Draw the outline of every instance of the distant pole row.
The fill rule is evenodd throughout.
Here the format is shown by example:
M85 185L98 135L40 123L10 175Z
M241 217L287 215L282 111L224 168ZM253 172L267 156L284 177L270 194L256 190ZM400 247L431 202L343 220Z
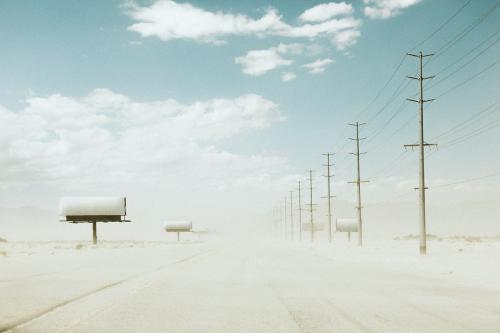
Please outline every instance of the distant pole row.
M424 99L424 89L423 82L435 76L424 77L423 72L423 59L434 54L424 54L420 51L417 55L408 53L408 55L419 59L419 72L417 77L409 76L407 77L419 81L420 95L420 99L408 99L408 100L419 104L419 139L418 143L404 145L404 147L413 149L418 148L419 152L419 188L415 188L419 190L419 225L420 241L419 248L422 255L426 254L426 206L425 193L426 189L425 182L425 147L431 147L437 145L426 143L424 137L424 104L433 101L433 99ZM356 179L348 183L356 184L356 200L358 243L359 247L363 245L363 212L361 184L369 181L362 180L361 173L360 157L367 152L360 152L360 142L366 138L360 138L360 129L365 123L354 122L348 125L355 127L355 138L349 138L355 142L355 152L349 153L356 157ZM327 198L328 209L327 213L328 221L328 242L332 243L333 239L332 216L333 216L332 201L333 196L331 190L332 180L331 168L333 165L331 158L333 154L328 152L323 156L327 156L325 165L327 172L325 176L327 180L327 196L322 198ZM288 233L293 241L294 237L293 206L293 191L290 191L290 233L287 229L287 199L285 196L284 207L284 214L281 208L281 203L279 210L279 228L283 230L284 238L288 238ZM308 176L307 180L309 184L309 203L306 204L310 215L308 229L310 229L310 240L314 241L316 228L315 227L313 209L315 205L313 202L313 169L307 171ZM304 226L302 219L302 183L299 179L298 184L299 240L302 240L302 230ZM351 231L355 229L355 225L353 222L352 227ZM337 231L337 222L335 228Z
M356 153L350 153L357 157L357 180L349 183L357 183L357 195L358 227L358 242L361 247L362 244L362 215L361 192L360 184L367 181L361 180L360 155L365 154L360 152L360 140L365 139L359 137L359 126L364 124L355 123L349 125L356 126L356 137L351 139L356 141ZM289 200L290 204L289 211L287 207L288 197L284 198L283 210L280 203L278 218L280 227L283 233L283 238L288 239L289 235L292 240L294 239L293 204L293 195L294 191L289 191ZM328 221L328 242L331 243L333 239L332 215L333 217L332 200L335 196L332 195L331 187L333 175L330 168L333 166L332 159L333 154L328 152L322 155L326 156L326 164L324 164L327 172L324 176L327 180L327 195L322 198L327 198L327 205L328 209L327 213ZM314 241L316 229L314 219L314 206L316 205L313 201L313 169L307 170L308 177L305 179L309 184L309 203L305 204L308 208L309 214L309 221L308 228L310 232L310 241ZM302 240L302 232L304 225L302 222L302 181L298 180L298 200L299 222L299 240ZM288 230L288 211L290 220L290 230Z

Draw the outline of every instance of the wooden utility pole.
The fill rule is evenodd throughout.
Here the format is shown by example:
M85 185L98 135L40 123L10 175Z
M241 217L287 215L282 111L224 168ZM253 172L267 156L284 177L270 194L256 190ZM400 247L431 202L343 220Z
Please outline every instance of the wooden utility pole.
M301 182L299 179L298 184L298 201L299 209L298 207L299 215L299 240L302 240L302 212L301 193Z
M417 54L412 54L408 53L408 55L419 58L419 73L418 77L408 76L408 78L420 81L419 82L420 88L420 98L417 100L408 98L408 100L419 104L419 142L416 144L405 145L405 149L409 147L412 149L418 147L419 151L419 188L418 186L419 194L419 213L420 221L419 225L420 239L420 245L419 247L421 256L426 254L426 206L425 193L426 189L425 182L425 146L436 146L436 144L429 144L424 141L424 103L432 101L435 99L424 100L423 85L424 80L433 78L435 76L423 77L423 58L431 56L434 54L428 54L424 55L421 51Z
M288 237L287 222L287 198L285 195L284 206L284 227L285 239L289 238Z
M97 243L97 222L92 222L93 236L93 244L96 245Z
M284 231L283 214L283 210L282 203L280 200L279 207L279 223L280 233L283 238L284 238L285 235Z
M328 174L324 175L327 179L327 195L326 197L328 201L328 240L330 244L332 241L332 215L331 202L331 198L333 198L333 196L331 196L331 178L332 176L330 172L330 168L333 164L330 163L330 157L334 154L329 153L323 154L323 155L327 157L327 164L323 165L327 167L327 173Z
M364 125L364 123L360 123L356 122L348 125L355 126L356 130L356 137L349 139L356 141L356 153L349 153L356 156L357 160L357 176L356 180L348 183L357 184L357 204L358 228L358 246L362 246L363 240L362 233L363 235L362 228L363 225L362 220L362 211L361 188L361 184L368 181L361 180L360 161L360 155L365 153L360 153L360 146L359 142L365 138L359 138L359 126Z
M279 212L279 207L277 206L275 206L274 211L274 218L275 230L278 237L279 237L280 229Z
M293 214L293 191L290 191L290 226L291 230L290 234L291 236L291 240L294 240L294 231Z
M310 232L311 238L311 242L314 241L314 230L313 209L313 194L312 189L313 191L312 180L312 174L313 170L311 168L309 171L308 169L309 175L309 179L308 177L309 182L310 198L310 203L308 204L310 213L310 228L311 228Z

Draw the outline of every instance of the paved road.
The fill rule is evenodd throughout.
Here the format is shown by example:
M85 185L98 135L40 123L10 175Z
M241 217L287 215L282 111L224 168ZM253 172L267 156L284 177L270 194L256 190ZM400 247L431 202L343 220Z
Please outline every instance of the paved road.
M474 289L437 280L400 273L376 266L342 263L315 255L305 246L301 248L284 244L273 245L269 243L232 243L223 245L207 244L182 245L169 247L86 252L82 254L53 255L48 259L25 258L24 261L0 262L0 331L25 332L287 332L500 332L500 291Z

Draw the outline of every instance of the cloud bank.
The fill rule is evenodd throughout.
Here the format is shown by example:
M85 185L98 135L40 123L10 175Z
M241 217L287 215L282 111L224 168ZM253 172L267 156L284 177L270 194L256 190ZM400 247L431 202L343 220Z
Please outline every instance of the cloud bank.
M205 183L213 181L217 185L256 183L264 179L268 182L276 170L283 170L287 161L279 156L263 155L240 155L219 149L217 143L243 133L264 129L285 118L276 104L258 95L250 94L229 99L223 98L184 104L172 99L148 102L137 102L126 96L107 89L96 89L86 96L78 98L56 94L45 97L34 97L26 100L26 105L22 110L12 111L0 106L0 120L4 125L0 137L0 143L3 153L0 157L1 178L2 184L47 182L71 184L122 182L154 182L161 178L170 177L175 180L182 175L197 177Z
M358 31L362 22L349 15L353 12L352 6L342 3L329 3L322 7L313 7L301 14L300 18L307 23L295 26L286 23L275 9L268 9L261 18L252 18L244 14L227 13L220 11L214 12L186 3L180 3L170 0L159 0L149 6L140 6L134 3L128 5L128 14L136 22L127 28L145 37L156 37L164 41L179 39L185 39L216 44L222 44L226 42L224 38L232 36L254 36L258 37L271 36L278 36L290 38L327 38L338 47L343 47L354 44L354 39L342 44L336 44L339 38L335 38L336 35L347 30ZM351 34L348 35L356 39L359 34ZM337 18L335 16L348 14L348 16Z

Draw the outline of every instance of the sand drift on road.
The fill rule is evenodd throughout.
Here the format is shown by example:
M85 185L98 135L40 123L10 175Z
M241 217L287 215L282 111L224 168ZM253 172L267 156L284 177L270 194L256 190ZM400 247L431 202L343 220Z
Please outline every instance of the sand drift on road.
M13 242L0 244L0 331L21 332L267 332L466 332L495 332L500 326L500 272L496 260L500 245L497 239L481 239L451 238L430 241L432 251L426 258L415 254L415 240L407 239L370 243L362 248L338 241L332 245L320 244L261 241L255 242L217 241L153 242L121 241L104 241L97 247L87 242Z

